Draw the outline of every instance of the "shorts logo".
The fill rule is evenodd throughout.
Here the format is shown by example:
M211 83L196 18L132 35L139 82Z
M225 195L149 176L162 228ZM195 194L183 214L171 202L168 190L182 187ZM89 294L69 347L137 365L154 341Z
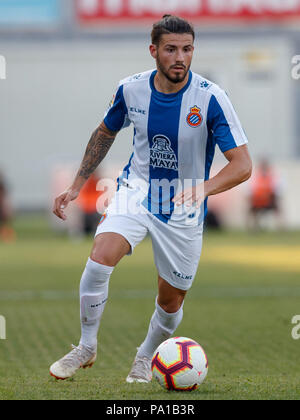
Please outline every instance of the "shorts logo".
M150 150L150 164L152 167L169 169L178 170L177 157L171 146L171 142L166 136L162 135L155 135L152 140L153 144Z
M187 275L180 273L176 271L174 271L173 274L180 278L184 280L192 280L193 278L193 276L191 275Z
M202 110L199 108L195 105L195 106L190 108L190 112L187 116L187 123L192 127L196 127L200 126L203 120L203 118L200 112Z

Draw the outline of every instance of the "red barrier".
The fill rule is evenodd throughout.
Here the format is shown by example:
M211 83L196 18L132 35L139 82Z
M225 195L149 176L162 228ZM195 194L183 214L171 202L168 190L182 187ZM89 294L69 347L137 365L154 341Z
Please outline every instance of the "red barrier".
M152 22L160 19L163 14L174 14L188 19L193 22L204 21L222 21L226 22L239 21L253 22L260 21L280 21L288 19L296 19L300 20L300 0L183 0L76 0L76 8L79 21L87 24L101 22L132 24L143 24L145 21Z

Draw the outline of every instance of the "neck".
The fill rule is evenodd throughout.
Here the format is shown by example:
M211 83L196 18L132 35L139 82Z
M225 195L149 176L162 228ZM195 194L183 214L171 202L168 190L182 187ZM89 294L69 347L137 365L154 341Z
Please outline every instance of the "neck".
M157 91L167 94L176 93L182 89L186 84L188 81L189 77L189 73L188 71L183 81L178 83L171 82L170 80L166 78L164 74L158 69L156 74L154 78L154 85Z

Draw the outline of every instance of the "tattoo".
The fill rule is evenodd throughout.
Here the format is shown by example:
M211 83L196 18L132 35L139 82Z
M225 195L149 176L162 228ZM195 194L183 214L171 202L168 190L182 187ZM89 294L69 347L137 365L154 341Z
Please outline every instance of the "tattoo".
M117 133L109 130L102 122L99 127L94 131L87 146L84 157L79 170L78 175L86 179L92 174L106 155L113 143Z

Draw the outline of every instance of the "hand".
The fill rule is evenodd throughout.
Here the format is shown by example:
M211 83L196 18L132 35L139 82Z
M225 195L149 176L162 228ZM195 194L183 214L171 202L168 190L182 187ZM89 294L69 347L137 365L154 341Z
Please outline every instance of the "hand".
M205 198L204 186L204 182L193 187L190 187L181 192L176 195L175 196L172 201L178 206L179 206L185 203L186 207L190 207L193 205L198 209L201 205Z
M53 208L53 212L55 215L63 220L64 220L68 219L64 213L64 209L68 206L69 202L74 200L78 197L79 191L74 191L69 189L59 195L55 200Z

